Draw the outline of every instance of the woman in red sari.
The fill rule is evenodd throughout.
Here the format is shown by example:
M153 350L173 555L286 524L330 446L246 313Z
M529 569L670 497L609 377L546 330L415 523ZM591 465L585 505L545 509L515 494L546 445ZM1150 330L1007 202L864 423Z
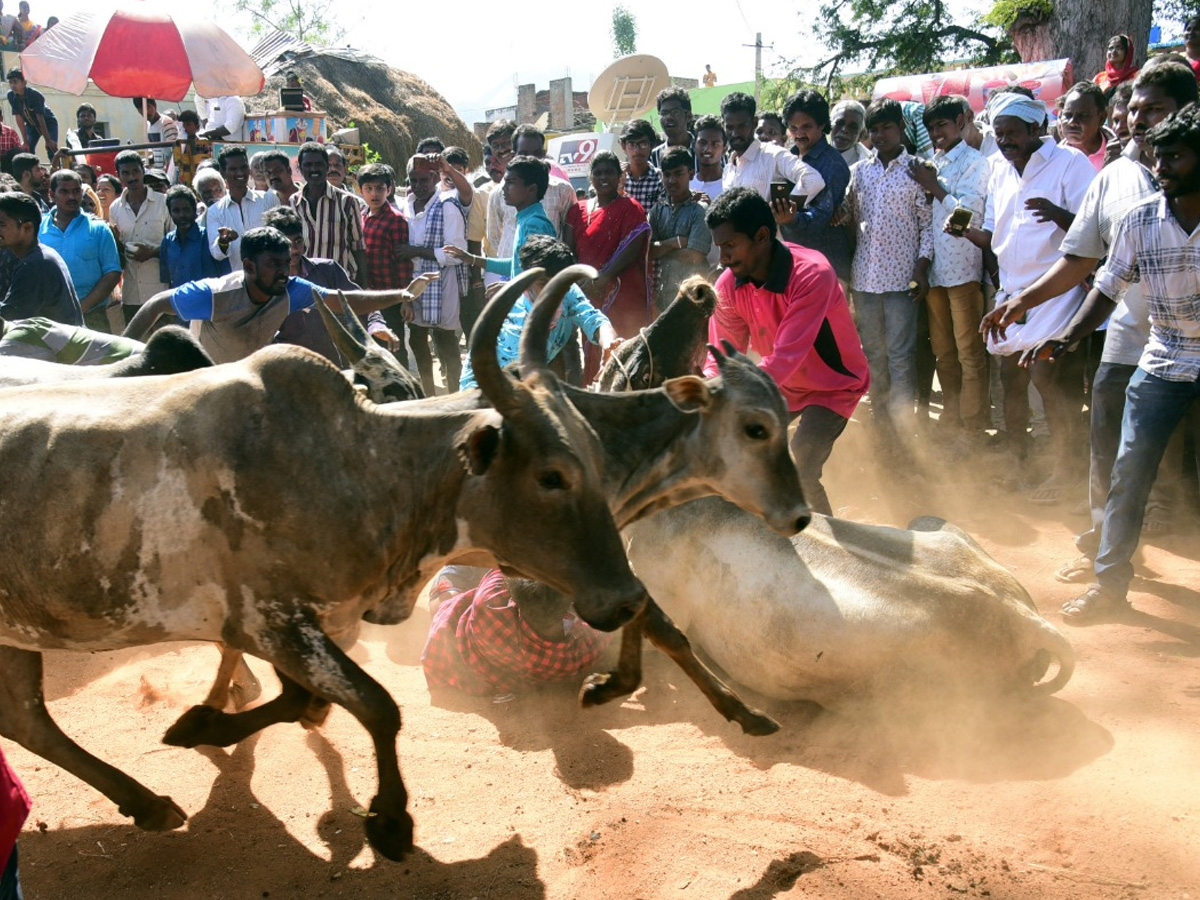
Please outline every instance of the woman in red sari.
M1095 76L1094 81L1102 90L1107 91L1114 89L1123 82L1132 80L1137 74L1139 70L1136 60L1133 43L1129 35L1114 35L1107 44L1105 69Z
M592 303L608 317L617 333L624 338L635 336L641 328L649 324L653 315L647 275L650 230L645 210L636 200L618 193L621 174L620 162L614 153L603 151L595 155L590 168L590 179L596 197L581 201L568 210L564 240L574 252L579 262L593 266L601 274L592 283L580 285ZM591 380L598 369L599 355L589 346L586 354L585 383Z

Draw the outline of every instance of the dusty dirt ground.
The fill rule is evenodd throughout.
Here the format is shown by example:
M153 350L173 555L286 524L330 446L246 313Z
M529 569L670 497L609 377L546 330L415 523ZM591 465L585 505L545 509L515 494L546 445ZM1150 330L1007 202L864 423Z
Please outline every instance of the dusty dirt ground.
M526 694L502 706L483 699L436 705L428 693L417 659L429 613L393 629L372 628L356 656L392 693L404 712L399 753L417 825L418 850L401 865L382 860L365 845L357 807L369 802L376 784L372 753L364 730L341 709L317 732L281 725L229 750L186 751L162 746L158 739L178 715L203 696L218 656L208 645L171 645L108 655L47 654L48 698L59 723L85 746L182 805L192 815L185 829L164 835L139 832L104 798L72 777L7 742L3 746L36 802L20 844L23 880L29 900L92 898L395 898L399 900L568 898L754 900L781 897L1187 898L1200 896L1200 536L1191 529L1147 546L1130 622L1067 630L1079 656L1075 677L1058 696L1035 704L958 709L890 724L755 698L785 725L777 736L750 739L722 720L662 656L649 650L645 687L624 704L587 712L576 709L572 689ZM968 530L1021 579L1050 620L1078 588L1053 581L1052 572L1074 552L1070 536L1084 521L1072 508L1082 492L1058 507L1033 507L989 482L1001 458L987 455L957 473L898 491L896 473L876 468L851 433L839 447L828 478L834 502L846 516L898 525L919 514L943 514ZM269 693L275 682L260 666Z

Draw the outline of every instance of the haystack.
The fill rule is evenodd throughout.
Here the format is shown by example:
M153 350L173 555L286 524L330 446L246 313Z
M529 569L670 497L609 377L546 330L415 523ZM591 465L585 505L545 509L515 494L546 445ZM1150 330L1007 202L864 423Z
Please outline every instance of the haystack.
M284 71L289 69L299 74L304 89L317 109L327 113L331 127L349 127L351 122L359 128L361 138L386 162L401 172L421 139L435 135L448 146L457 145L467 150L474 166L482 163L482 145L445 99L427 83L411 74L391 68L379 60L353 51L335 50L309 50L265 68L268 76L264 92L246 102L251 112L272 112L278 108L279 89L285 84Z

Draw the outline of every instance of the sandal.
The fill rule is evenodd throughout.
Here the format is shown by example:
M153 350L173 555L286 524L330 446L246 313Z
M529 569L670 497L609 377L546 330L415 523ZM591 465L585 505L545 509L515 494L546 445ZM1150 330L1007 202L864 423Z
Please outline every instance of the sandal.
M1065 486L1062 481L1052 476L1034 489L1029 498L1029 502L1040 505L1053 505L1062 502Z
M1064 583L1089 583L1094 577L1094 560L1087 555L1083 555L1065 564L1054 573L1054 578L1058 581Z
M1116 597L1098 585L1093 584L1081 595L1062 605L1061 612L1064 622L1073 625L1084 625L1117 620L1129 609L1128 601Z
M1142 535L1149 537L1156 537L1168 534L1173 530L1172 518L1169 510L1161 506L1155 506L1147 509L1143 522Z

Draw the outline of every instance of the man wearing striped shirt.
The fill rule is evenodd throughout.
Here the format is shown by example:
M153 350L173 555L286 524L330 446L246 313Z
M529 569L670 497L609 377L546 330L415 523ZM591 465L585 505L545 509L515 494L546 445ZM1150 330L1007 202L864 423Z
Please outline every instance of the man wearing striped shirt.
M306 186L290 198L289 202L300 216L305 232L306 256L327 258L339 263L353 278L366 267L360 208L354 196L336 188L328 182L329 152L323 144L309 142L301 146L298 155L298 164Z
M1132 557L1138 545L1146 505L1157 469L1176 425L1187 416L1200 428L1200 276L1200 110L1192 103L1151 130L1147 137L1154 151L1160 193L1138 204L1117 224L1107 259L1084 303L1062 334L1029 350L1026 359L1053 359L1099 327L1110 316L1123 289L1140 282L1150 321L1150 336L1127 389L1120 444L1105 508L1100 544L1094 567L1097 583L1062 607L1064 620L1088 625L1128 610L1127 592L1133 575Z

